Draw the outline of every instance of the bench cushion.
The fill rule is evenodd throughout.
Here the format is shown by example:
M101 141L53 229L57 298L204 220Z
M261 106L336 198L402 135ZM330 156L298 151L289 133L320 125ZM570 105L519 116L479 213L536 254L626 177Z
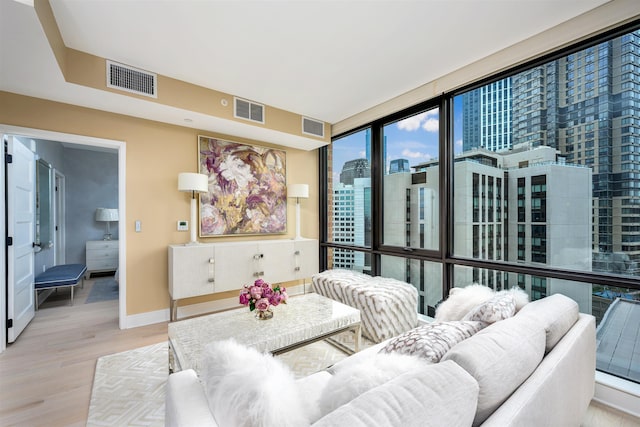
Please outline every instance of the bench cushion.
M418 293L415 287L407 283L392 278L374 277L354 271L338 269L334 270L328 270L313 276L312 281L314 292L360 310L362 321L362 335L374 342L378 343L407 331L417 326L418 321L417 314Z
M35 287L36 289L77 284L86 271L86 266L83 264L65 264L51 267L44 272L35 277Z

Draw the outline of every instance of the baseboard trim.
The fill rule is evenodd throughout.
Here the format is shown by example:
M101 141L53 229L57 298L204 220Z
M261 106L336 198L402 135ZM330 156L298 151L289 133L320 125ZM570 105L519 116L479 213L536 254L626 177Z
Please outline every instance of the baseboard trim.
M602 404L631 415L640 419L640 385L596 370L596 377L595 391L593 400Z

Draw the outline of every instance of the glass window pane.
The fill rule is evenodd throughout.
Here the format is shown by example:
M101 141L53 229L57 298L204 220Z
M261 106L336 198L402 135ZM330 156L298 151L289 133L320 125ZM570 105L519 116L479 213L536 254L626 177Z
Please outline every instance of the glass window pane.
M370 128L333 141L328 148L328 241L343 245L349 245L365 247L371 247L371 166L371 135Z
M434 308L438 302L442 300L442 269L441 264L433 262L383 255L381 258L381 276L393 278L409 283L415 286L418 291L418 312L426 315L430 314L429 308L430 306L432 315Z
M439 132L439 110L435 108L384 126L383 147L384 170L383 183L383 244L397 246L437 250L439 246L438 196L439 192L438 160Z
M327 269L345 269L352 270L371 275L371 254L366 252L351 250L340 248L328 248L328 258Z
M459 95L454 100L455 175L454 180L454 254L490 260L489 240L498 238L490 234L485 242L473 242L473 225L502 225L502 260L554 267L640 276L640 120L639 49L640 31L636 31Z

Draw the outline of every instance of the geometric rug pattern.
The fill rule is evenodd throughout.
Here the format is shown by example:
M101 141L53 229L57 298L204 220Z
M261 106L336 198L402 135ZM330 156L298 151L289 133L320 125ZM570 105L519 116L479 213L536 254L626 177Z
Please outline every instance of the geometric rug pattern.
M168 344L164 342L132 350L102 357L97 362L87 422L87 427L102 426L164 426L164 415L165 385L168 375Z
M98 359L91 397L87 427L125 426L164 427L165 385L168 375L168 344L164 342L145 347L102 357ZM293 372L297 379L326 368L347 357L345 353L325 341L319 341L276 356ZM336 336L336 341L353 349L353 334L344 333ZM371 343L362 338L361 348L367 348Z

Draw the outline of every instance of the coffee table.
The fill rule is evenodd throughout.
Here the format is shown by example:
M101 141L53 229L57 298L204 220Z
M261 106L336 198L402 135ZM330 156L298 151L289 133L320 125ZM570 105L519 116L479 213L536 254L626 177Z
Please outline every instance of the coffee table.
M359 310L315 293L311 293L289 298L288 302L273 308L274 316L267 320L259 320L245 307L174 322L168 325L169 349L169 368L171 373L187 369L194 369L198 373L202 352L206 345L214 341L235 338L239 343L253 347L262 352L277 354L292 350L315 341L322 340L336 334L350 330L355 334L355 352L360 351L361 319Z

